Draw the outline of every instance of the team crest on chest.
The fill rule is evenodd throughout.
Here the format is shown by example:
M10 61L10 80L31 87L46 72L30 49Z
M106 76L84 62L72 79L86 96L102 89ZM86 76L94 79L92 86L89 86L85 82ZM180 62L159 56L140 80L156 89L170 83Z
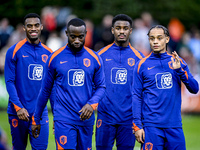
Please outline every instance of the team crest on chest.
M173 69L172 62L173 61L169 61L168 64L170 69Z
M135 59L131 58L128 58L128 65L132 67L134 64L135 66Z
M44 54L42 56L41 54L42 60L45 64L48 58L48 55Z
M83 59L83 64L87 67L88 67L92 64L91 63L90 59L86 58Z

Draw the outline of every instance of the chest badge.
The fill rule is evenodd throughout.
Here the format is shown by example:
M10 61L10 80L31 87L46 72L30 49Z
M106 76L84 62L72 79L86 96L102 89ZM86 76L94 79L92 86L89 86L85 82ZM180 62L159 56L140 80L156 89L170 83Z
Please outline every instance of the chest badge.
M83 61L84 66L88 67L92 64L91 63L90 59L86 58L84 58Z
M135 59L131 58L128 58L128 65L132 67L134 64L135 66Z
M41 54L42 60L45 64L48 58L48 55L44 54L42 56Z

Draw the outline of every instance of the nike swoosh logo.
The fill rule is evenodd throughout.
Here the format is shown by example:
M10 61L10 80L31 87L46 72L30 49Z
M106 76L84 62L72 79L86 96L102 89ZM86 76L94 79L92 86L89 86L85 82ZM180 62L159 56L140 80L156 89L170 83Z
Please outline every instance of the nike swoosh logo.
M106 61L111 61L113 59L106 59Z
M24 57L28 57L30 56L24 55L21 56Z
M148 66L148 70L153 69L155 66L151 67L149 68Z
M69 61L60 61L60 65L61 64L68 62Z

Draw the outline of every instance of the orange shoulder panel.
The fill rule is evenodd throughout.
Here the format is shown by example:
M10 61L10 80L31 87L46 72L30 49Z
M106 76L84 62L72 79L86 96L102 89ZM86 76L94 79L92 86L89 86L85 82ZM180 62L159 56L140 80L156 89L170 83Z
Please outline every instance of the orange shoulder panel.
M64 46L62 47L53 53L53 54L50 59L48 66L50 66L51 61L60 53L64 50L66 46Z
M138 65L138 68L137 73L139 73L139 70L141 66L146 60L149 56L150 58L150 56L152 52L148 55L148 56L142 59L141 60Z
M97 56L93 51L94 50L89 49L89 48L84 46L84 47L88 52L89 53L95 58L100 66L101 68L101 64L98 57Z
M12 57L13 59L16 53L25 43L27 41L26 38L25 39L17 43L13 52L13 55Z
M100 55L108 50L114 43L113 41L113 43L108 45L105 47L100 51L97 53Z
M53 51L48 47L42 43L41 44L42 46L50 52L52 53Z
M139 52L132 47L130 43L129 44L129 45L132 50L139 59L142 59L143 58Z

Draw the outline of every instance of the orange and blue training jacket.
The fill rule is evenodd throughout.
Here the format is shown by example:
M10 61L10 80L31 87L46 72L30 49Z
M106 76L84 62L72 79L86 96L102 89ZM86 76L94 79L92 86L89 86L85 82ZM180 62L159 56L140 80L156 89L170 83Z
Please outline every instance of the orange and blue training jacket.
M41 87L42 81L44 77L45 67L44 67L48 58L48 57L52 52L52 50L40 42L38 43L40 44L32 44L30 43L25 39L8 48L6 56L4 73L5 75L5 80L6 86L9 96L9 101L7 111L7 113L13 115L17 115L17 113L16 112L22 108L25 108L28 112L31 118L35 110L36 103L37 97ZM47 114L48 116L47 110L46 108L44 112L46 116Z
M131 87L133 83L133 70L135 66L136 62L137 62L145 56L140 52L135 49L129 44L128 46L124 47L118 46L114 43L111 44L101 49L98 53L101 57L103 61L104 65L105 74L106 88L105 97L99 102L98 111L103 117L102 120L108 124L132 124L132 96Z
M100 57L97 53L86 47L83 47L80 51L75 53L66 45L56 51L51 55L47 61L47 69L41 91L38 97L36 110L34 117L35 124L39 124L42 112L46 104L51 92L53 87L54 93L54 105L53 112L55 121L59 120L66 123L71 124L86 126L90 126L94 124L95 117L93 112L91 117L87 120L83 121L80 118L80 113L79 112L84 105L87 104L91 105L95 110L97 106L99 101L99 100L103 98L105 90L105 78L102 61ZM94 91L93 86L95 89Z
M181 80L185 84L190 93L197 93L199 90L199 86L197 81L195 80L190 72L186 63L182 58L180 58L181 68L177 69L173 69L171 59L172 55L171 55L166 52L161 54L156 54L152 53L148 56L144 58L139 62L137 64L134 70L134 74L133 97L132 103L133 113L133 122L134 130L136 131L145 127L149 126L163 128L173 128L182 127L181 110Z

